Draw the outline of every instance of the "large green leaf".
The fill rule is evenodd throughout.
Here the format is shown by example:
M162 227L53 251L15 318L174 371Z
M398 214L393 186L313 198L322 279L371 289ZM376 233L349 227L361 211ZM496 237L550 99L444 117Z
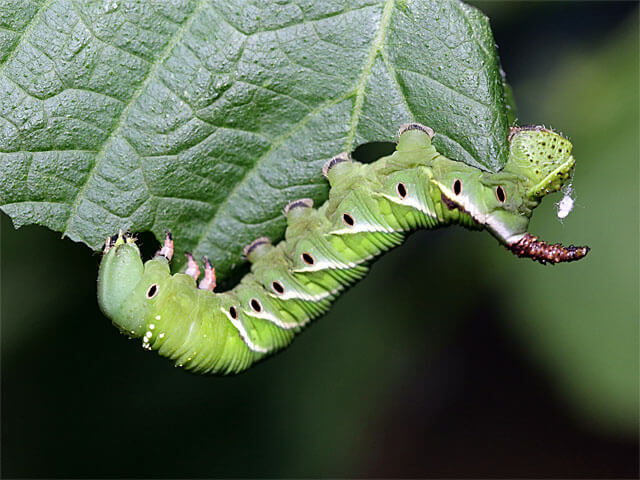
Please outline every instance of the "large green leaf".
M435 128L437 147L451 157L495 172L505 163L508 114L499 63L487 19L479 11L457 1L391 0L237 2L230 0L175 0L170 2L49 0L0 5L0 20L5 38L0 45L3 61L0 72L0 205L17 226L32 223L43 225L96 249L119 228L153 232L160 238L166 228L174 232L179 250L212 257L222 278L241 260L242 247L257 236L281 237L285 224L280 210L288 201L305 196L324 201L328 188L319 171L327 158L364 142L393 140L398 125L415 120Z

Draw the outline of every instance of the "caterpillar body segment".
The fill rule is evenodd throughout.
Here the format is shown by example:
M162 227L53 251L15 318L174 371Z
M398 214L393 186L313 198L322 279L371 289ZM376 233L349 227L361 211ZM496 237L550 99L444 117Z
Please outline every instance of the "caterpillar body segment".
M226 292L215 292L215 269L206 259L203 278L198 282L200 268L189 254L186 272L171 275L169 263L173 254L173 240L168 233L164 244L153 259L143 263L134 239L121 233L107 240L98 278L98 300L103 311L124 334L141 339L144 348L157 351L180 366L195 372L224 374L240 372L261 359L287 346L302 328L329 309L333 301L348 287L366 274L372 259L403 242L407 233L418 228L434 228L458 223L473 229L486 229L516 255L529 257L542 263L554 263L576 260L587 254L589 248L546 244L526 232L531 213L546 191L556 191L569 178L574 162L568 141L548 130L539 128L522 128L509 135L513 150L503 172L491 174L441 156L432 145L433 130L417 123L401 127L396 152L367 166L351 160L348 154L341 154L326 162L323 172L331 187L328 201L315 210L310 199L298 199L283 208L288 224L283 241L274 246L267 238L259 238L245 248L245 255L251 264L251 270L236 287Z

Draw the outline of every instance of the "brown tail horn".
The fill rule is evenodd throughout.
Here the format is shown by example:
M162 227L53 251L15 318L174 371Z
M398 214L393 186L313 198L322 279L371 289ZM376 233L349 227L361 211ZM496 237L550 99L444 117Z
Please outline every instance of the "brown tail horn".
M543 264L549 263L554 264L564 262L576 261L586 256L590 249L588 246L577 247L573 245L566 247L560 244L549 244L530 234L526 233L519 241L505 247L519 257L528 257Z

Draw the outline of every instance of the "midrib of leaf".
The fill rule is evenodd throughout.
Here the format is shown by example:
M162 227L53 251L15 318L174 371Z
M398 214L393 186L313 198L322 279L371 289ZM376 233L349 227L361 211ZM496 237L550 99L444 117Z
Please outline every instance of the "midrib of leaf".
M349 91L342 95L324 102L310 112L290 129L275 139L267 151L257 159L253 165L234 186L225 199L214 212L211 219L203 230L194 247L194 251L198 250L202 242L208 237L208 233L218 217L218 212L224 211L226 205L230 202L238 188L243 184L245 180L258 166L263 158L267 157L278 148L290 137L307 124L313 117L326 108L341 102L355 94L356 98L350 124L350 128L345 146L349 152L352 148L359 117L364 99L364 92L376 58L385 41L394 6L396 0L385 0L382 14L378 31L369 51L359 79L354 89ZM265 219L266 222L273 219Z
M377 33L369 51L368 56L358 83L356 87L356 98L351 119L350 130L347 137L346 148L348 151L352 150L353 144L361 110L362 108L366 86L371 75L371 71L380 50L383 46L386 37L394 6L396 0L385 0L384 8Z
M27 34L31 31L33 25L37 23L36 20L39 20L42 12L55 0L46 0L38 9L26 26L20 35L18 40L11 51L6 57L4 61L0 66L0 74L4 71L5 66L12 60L16 51L18 50L22 43L23 39L27 38Z
M122 127L124 121L127 117L129 112L139 97L145 90L150 81L153 79L158 68L167 58L171 53L184 34L189 28L199 12L208 0L200 0L192 12L186 19L182 25L168 42L161 55L153 62L144 80L139 87L134 93L129 102L122 111L112 131L106 138L97 154L93 165L90 170L85 183L78 192L73 202L70 214L65 223L63 234L66 234L70 221L74 218L79 204L95 173L96 168L100 163L105 154L107 148L113 140Z

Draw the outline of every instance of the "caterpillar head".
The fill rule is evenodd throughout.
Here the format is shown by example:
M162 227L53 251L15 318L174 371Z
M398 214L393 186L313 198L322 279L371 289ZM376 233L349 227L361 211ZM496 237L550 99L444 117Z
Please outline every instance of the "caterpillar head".
M168 262L161 250L155 258L143 264L139 250L133 238L120 232L117 237L107 239L103 257L100 267L98 281L98 301L102 310L122 332L134 337L141 336L145 330L144 315L150 301L156 301L161 288L162 281L169 276L169 269Z
M458 209L469 214L476 223L490 231L505 246L519 256L526 256L543 263L554 263L576 260L585 256L589 247L565 247L561 245L549 245L526 232L533 210L545 195L558 191L570 178L576 161L571 154L572 146L567 139L543 127L513 127L509 136L510 148L508 161L503 170L497 173L484 172L461 163L446 160L434 165L434 181L440 189L444 205L449 209Z

